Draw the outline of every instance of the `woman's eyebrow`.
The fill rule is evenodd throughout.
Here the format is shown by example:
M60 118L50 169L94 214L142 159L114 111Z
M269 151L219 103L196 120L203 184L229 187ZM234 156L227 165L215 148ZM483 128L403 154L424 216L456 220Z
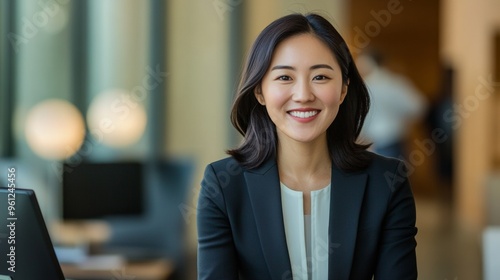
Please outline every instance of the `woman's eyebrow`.
M271 68L273 69L270 70L278 70L282 69L295 70L295 68L291 66L283 65L277 65Z
M272 66L271 71L276 70L284 69L291 70L296 70L295 67L286 65L277 65L273 67ZM329 65L327 64L318 64L310 67L310 70L321 69L319 68L324 68L332 70L334 69Z
M326 64L316 64L318 65L314 65L309 68L312 70L323 68L329 69L333 70L333 69L330 65Z

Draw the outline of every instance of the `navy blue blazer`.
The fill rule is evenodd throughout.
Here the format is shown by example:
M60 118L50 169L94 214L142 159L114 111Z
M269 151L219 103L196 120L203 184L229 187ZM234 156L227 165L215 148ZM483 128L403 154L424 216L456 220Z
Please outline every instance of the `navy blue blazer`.
M275 159L269 160L256 169L247 170L231 157L207 165L199 196L197 212L198 240L198 279L249 279L253 280L276 279L293 279L285 235L282 210L279 175ZM329 244L324 244L329 260L329 279L341 280L346 279L417 279L417 270L415 250L416 246L415 236L417 232L415 203L403 162L375 155L368 167L362 171L347 173L332 167L329 231Z

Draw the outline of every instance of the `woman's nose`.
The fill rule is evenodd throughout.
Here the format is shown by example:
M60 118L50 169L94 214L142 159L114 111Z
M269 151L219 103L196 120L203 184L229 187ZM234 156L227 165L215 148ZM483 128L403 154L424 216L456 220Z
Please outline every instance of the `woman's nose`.
M310 85L307 81L300 81L294 86L292 94L292 100L297 102L301 102L301 103L313 101L315 98L314 94Z

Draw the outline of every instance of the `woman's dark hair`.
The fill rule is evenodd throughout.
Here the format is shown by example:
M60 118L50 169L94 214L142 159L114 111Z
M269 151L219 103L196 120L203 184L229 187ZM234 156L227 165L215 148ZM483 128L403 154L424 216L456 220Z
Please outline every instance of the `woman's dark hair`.
M335 166L345 171L353 171L361 169L369 163L371 154L366 151L367 146L356 143L369 108L370 101L367 89L354 63L346 43L336 29L324 18L316 14L303 15L299 14L293 14L282 17L273 22L264 29L257 38L250 51L241 79L231 113L231 121L234 126L244 137L243 143L236 149L228 150L228 154L232 156L244 166L249 169L257 167L271 157L276 157L278 141L275 126L268 114L265 107L258 103L254 93L255 89L259 87L270 65L274 51L280 42L293 36L306 33L313 34L327 45L334 55L341 69L343 84L349 84L347 94L334 121L327 130L327 140L330 156Z

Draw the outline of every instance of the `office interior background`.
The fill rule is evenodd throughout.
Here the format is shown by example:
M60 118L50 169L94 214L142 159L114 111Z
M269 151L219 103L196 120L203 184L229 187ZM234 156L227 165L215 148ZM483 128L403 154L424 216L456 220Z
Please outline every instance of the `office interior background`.
M259 32L274 19L293 12L317 12L329 18L347 41L354 57L367 49L376 48L386 55L388 68L407 77L421 92L428 104L425 116L411 126L405 143L408 152L404 158L410 168L410 178L417 203L417 251L420 279L487 279L484 234L500 225L500 176L500 91L500 0L463 1L361 0L274 1L254 0L174 0L170 1L100 0L79 1L69 0L0 0L0 183L5 184L8 165L17 167L18 187L35 189L54 244L96 241L110 247L141 249L172 261L174 269L173 279L196 279L196 198L205 165L225 156L225 150L238 144L241 139L229 122L230 108L246 53ZM137 162L141 166L140 213L124 213L112 218L85 217L77 222L65 218L64 207L78 202L63 200L66 178L83 166ZM102 176L93 176L86 185L93 196L89 203L97 203L106 191L95 187ZM67 225L81 227L84 223L99 224L97 233L88 235L61 228ZM113 205L120 196L115 191L103 203Z

